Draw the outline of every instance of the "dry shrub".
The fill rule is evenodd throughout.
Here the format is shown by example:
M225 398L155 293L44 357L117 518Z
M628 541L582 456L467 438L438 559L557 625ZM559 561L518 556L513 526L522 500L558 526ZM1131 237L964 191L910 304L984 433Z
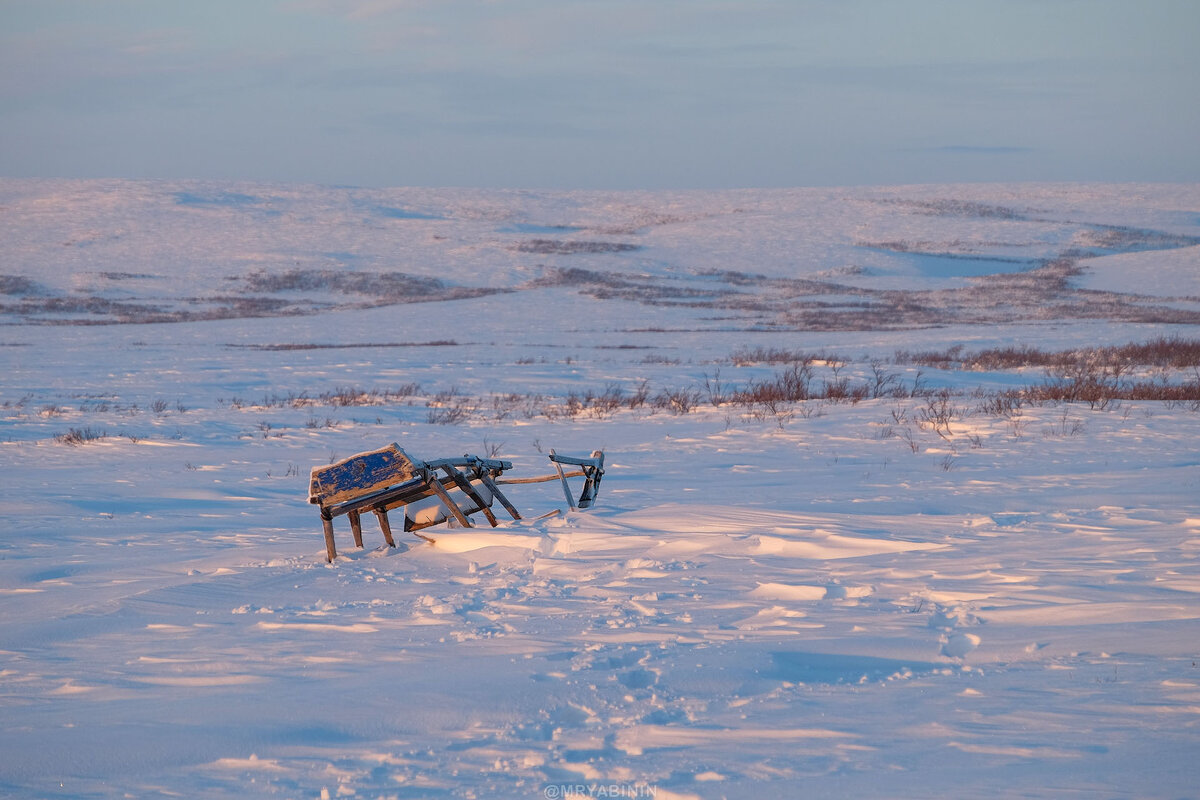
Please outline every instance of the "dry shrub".
M1092 409L1104 409L1123 401L1157 401L1200 411L1200 374L1188 380L1173 382L1164 377L1146 380L1136 380L1125 377L1121 367L1090 365L1074 365L1051 371L1042 382L1022 390L1022 398L1030 403L1087 402Z
M753 349L745 348L734 351L731 355L731 360L735 366L749 366L757 364L789 364L793 363L810 364L817 360L836 361L842 361L840 359L784 349L759 347Z
M925 407L918 409L916 413L916 420L918 427L922 429L929 428L939 436L948 440L952 435L951 424L956 417L961 416L961 412L953 402L953 393L946 387L927 397Z
M813 370L811 363L798 362L792 364L769 379L761 380L753 380L743 389L732 392L731 401L737 404L749 406L797 402L812 399L814 395L812 390Z
M1131 343L1117 346L1056 351L1049 351L1026 345L984 349L971 354L960 343L942 351L915 352L901 351L896 352L896 360L944 369L962 369L992 371L1033 367L1054 368L1125 368L1131 366L1152 366L1181 369L1200 366L1200 340L1171 337L1159 337L1144 343Z
M86 427L82 429L70 428L66 434L59 434L54 437L56 442L72 446L78 446L107 438L108 434L103 431L95 431L90 427Z
M653 408L668 410L676 414L686 414L693 410L701 401L701 393L697 388L690 387L679 389L665 389L650 399L650 404Z

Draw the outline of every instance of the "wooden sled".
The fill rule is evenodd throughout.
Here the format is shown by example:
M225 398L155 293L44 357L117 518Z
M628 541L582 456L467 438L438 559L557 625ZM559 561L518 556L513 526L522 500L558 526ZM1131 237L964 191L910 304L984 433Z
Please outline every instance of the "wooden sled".
M461 458L440 459L426 462L414 459L394 443L382 449L357 454L329 466L313 468L310 480L309 503L319 505L328 559L330 563L337 557L332 521L335 516L348 515L355 545L362 548L361 514L364 510L374 512L387 545L396 547L387 513L397 508L404 508L404 530L431 541L416 531L453 519L464 527L472 527L468 516L481 511L493 528L499 524L490 508L494 500L499 502L515 521L522 517L498 487L495 478L512 467L511 462L466 455Z

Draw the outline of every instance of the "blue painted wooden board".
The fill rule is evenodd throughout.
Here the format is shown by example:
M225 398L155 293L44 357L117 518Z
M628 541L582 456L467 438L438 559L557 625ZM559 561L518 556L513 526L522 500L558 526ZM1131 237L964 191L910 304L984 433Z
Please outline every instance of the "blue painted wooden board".
M404 483L417 477L421 465L411 459L397 444L393 443L387 447L354 455L329 466L313 468L310 480L310 502L331 505Z

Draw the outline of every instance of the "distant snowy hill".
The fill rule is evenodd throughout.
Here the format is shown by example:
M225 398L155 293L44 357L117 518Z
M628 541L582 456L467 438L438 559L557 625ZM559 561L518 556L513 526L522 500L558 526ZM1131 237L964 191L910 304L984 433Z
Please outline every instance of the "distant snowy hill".
M1193 323L1200 278L1182 266L1194 262L1200 237L1196 186L982 186L696 193L548 193L448 190L372 190L260 185L5 180L0 185L6 255L3 316L44 323L182 321L283 315L563 288L595 297L696 312L689 317L720 315L722 326L799 330L913 328L952 321L990 323L1061 317ZM1120 263L1145 264L1150 286L1116 282L1105 264L1117 255ZM1087 290L1098 287L1117 294L1099 299ZM1162 281L1152 277L1167 252Z

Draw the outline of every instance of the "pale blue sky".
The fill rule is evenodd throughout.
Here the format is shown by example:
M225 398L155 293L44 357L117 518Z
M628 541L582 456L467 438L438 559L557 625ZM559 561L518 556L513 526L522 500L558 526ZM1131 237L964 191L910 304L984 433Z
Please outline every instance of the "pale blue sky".
M1017 180L1200 181L1200 0L448 0L0 0L0 176L31 176L242 179L335 184L575 188L714 188Z

